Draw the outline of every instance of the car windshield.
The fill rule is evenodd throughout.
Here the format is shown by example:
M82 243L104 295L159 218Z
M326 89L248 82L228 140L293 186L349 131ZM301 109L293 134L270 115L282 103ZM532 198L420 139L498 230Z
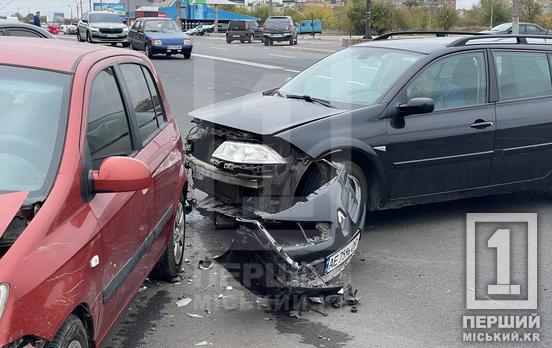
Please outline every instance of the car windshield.
M155 32L170 33L174 33L179 32L181 31L176 23L176 22L168 20L152 20L150 21L145 21L145 31Z
M90 22L104 22L121 23L121 19L120 19L119 15L118 15L114 13L94 13L90 14Z
M498 25L492 28L491 30L494 31L501 31L508 30L511 26L511 24L509 23L505 23Z
M420 58L422 54L413 52L390 49L359 46L348 48L331 55L310 67L286 83L278 90L282 96L308 96L314 99L324 100L337 107L344 108L352 108L374 104L383 94L402 74Z
M71 75L34 69L6 66L0 65L0 121L2 125L0 129L0 193L23 191L29 191L28 200L35 201L44 200L51 187L59 164L64 137L68 106L68 94L70 89Z

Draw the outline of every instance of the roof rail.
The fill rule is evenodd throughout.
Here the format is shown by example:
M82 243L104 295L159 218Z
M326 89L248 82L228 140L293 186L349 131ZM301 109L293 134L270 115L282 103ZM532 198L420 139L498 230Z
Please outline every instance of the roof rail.
M464 37L457 40L449 44L448 47L452 47L465 46L469 42L473 40L486 39L500 39L515 38L517 44L547 44L545 43L528 43L527 40L528 38L541 39L548 39L552 40L552 35L524 35L502 34L485 34L480 36L472 37ZM486 41L485 44L489 44Z
M452 31L401 31L399 32L391 32L385 33L374 38L375 41L381 40L385 40L391 37L401 35L434 35L437 37L445 37L449 35L489 35L484 33L474 32Z

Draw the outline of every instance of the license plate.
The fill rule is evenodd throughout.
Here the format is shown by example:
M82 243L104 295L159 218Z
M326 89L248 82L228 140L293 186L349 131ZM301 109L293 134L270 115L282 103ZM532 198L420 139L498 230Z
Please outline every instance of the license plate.
M107 34L107 38L116 38L119 36L116 34Z
M272 37L281 37L284 35L280 34L272 34Z
M239 37L241 36L239 35L234 35L232 37L240 38Z
M170 45L168 47L167 45L167 50L181 50L182 48L182 46L178 46Z
M339 266L344 262L354 253L358 246L360 238L360 233L359 231L347 245L326 258L324 269L324 273L330 272L334 269Z

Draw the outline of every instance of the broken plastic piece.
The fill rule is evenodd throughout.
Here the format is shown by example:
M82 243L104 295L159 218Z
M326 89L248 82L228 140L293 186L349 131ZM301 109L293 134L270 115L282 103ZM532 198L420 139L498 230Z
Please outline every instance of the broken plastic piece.
M212 268L213 264L213 263L211 260L207 259L203 260L200 260L198 264L198 268L204 270L208 270Z
M178 307L182 307L187 305L193 300L190 298L184 298L176 302L176 304Z

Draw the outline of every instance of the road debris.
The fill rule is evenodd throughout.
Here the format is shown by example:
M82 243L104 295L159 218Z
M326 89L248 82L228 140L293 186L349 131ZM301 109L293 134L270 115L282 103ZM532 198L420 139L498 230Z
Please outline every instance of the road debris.
M213 265L213 261L212 261L208 258L200 260L199 259L198 268L202 270L207 270L211 269Z
M203 318L204 316L199 314L193 313L187 313L188 316L192 318Z
M289 317L294 317L298 319L301 319L302 317L301 312L297 311L290 311L288 314Z
M225 291L232 291L233 289L233 287L228 285L228 286L225 287Z
M178 307L182 307L187 305L192 302L192 299L190 298L184 298L176 302L176 304Z
M195 344L195 346L205 346L211 344L207 341L202 341L200 342Z

